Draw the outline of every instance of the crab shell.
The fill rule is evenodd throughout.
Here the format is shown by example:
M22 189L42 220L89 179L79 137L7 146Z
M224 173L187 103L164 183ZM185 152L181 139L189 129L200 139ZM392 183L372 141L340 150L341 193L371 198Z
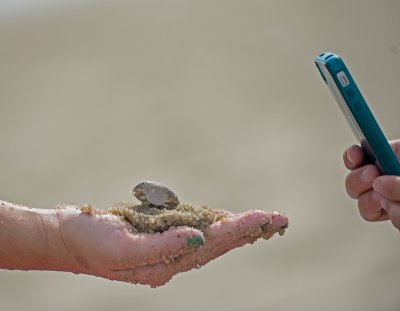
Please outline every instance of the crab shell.
M162 208L174 208L179 205L179 201L177 195L171 190L164 185L158 182L148 181L144 181L135 186L132 191L132 194L145 205L149 205Z

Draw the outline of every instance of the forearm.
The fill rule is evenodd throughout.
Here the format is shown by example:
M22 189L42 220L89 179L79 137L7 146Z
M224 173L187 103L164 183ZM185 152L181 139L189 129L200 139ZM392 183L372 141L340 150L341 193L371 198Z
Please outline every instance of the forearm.
M0 269L7 269L32 270L62 270L67 271L71 270L70 261L71 257L65 247L58 226L59 224L55 208L50 210L29 208L12 204L4 201L0 201Z

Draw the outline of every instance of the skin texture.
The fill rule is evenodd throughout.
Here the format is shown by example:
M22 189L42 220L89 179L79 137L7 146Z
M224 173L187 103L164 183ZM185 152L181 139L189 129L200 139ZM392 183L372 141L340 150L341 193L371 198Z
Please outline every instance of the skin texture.
M345 180L345 185L348 195L358 201L358 206L360 214L366 221L379 221L390 220L395 227L400 230L400 177L394 176L381 176L376 166L366 163L366 156L360 146L354 145L345 150L343 157L345 166L351 171L347 176ZM399 159L400 157L400 140L394 140L389 143Z
M161 286L168 282L175 274L197 268L233 249L255 241L259 238L270 238L277 232L282 233L289 223L287 217L281 213L254 210L239 214L227 213L228 217L222 221L212 224L204 233L196 229L185 227L172 228L160 234L133 233L128 223L113 215L88 215L81 212L78 206L63 205L51 210L32 209L0 201L0 268L30 270L53 270L87 274L114 280L134 283L147 284L153 287Z

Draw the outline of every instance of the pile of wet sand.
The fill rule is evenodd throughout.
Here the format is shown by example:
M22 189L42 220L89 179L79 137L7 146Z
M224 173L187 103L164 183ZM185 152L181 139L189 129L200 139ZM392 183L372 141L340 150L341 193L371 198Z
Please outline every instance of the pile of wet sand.
M197 206L190 204L181 203L175 209L165 209L146 205L123 202L114 204L112 207L106 210L102 210L96 209L89 205L85 205L81 207L81 211L87 214L111 214L119 216L132 225L135 231L148 233L163 232L167 230L171 227L184 226L189 226L204 231L207 227L213 223L222 219L226 216L221 212L212 210L206 206Z

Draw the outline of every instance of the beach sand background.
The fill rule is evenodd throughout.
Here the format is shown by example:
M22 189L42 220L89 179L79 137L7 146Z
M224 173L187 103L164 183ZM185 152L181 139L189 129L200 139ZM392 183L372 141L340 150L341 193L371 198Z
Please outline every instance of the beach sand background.
M359 216L356 202L346 196L344 186L346 171L342 163L342 151L356 141L312 61L320 51L331 50L344 57L389 139L400 137L400 1L141 1L88 1L36 6L15 10L4 6L0 15L0 195L1 199L38 208L52 208L61 203L89 203L104 209L117 201L132 200L128 191L141 180L159 180L174 189L182 200L240 212L248 209L281 210L289 215L290 225L286 235L237 249L199 269L175 276L167 285L156 289L106 280L90 276L55 272L0 271L0 310L192 310L298 310L400 310L400 233L389 223L368 223Z

